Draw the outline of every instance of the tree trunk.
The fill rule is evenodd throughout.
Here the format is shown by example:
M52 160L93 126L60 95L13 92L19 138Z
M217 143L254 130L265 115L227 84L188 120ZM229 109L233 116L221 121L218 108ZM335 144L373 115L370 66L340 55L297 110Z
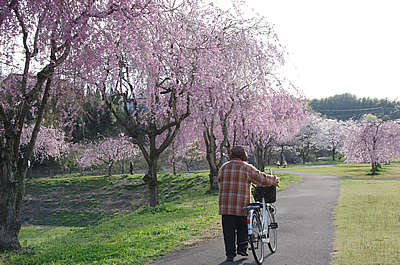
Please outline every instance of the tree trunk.
M20 218L20 207L18 207L18 177L16 173L16 163L8 157L2 157L0 164L1 169L0 172L0 252L7 249L16 249L20 248L20 244L18 238L18 234L21 227Z
M149 194L150 206L153 207L159 205L158 190L157 169L158 161L158 157L152 159L150 163L148 163L148 171L146 175L145 175L143 179L147 185L149 190Z
M284 159L285 161L284 156L284 147L286 146L282 145L281 145L280 160L280 165L283 166L284 164Z
M109 163L108 170L108 174L110 177L112 173L113 161Z
M217 159L216 152L217 154L217 148L215 136L213 135L214 134L208 130L203 132L203 136L206 144L206 158L208 162L210 169L209 179L210 185L210 189L213 190L217 190L219 189L218 180L218 173L219 169Z
M371 162L371 167L372 167L371 171L373 172L370 172L374 175L380 166L380 163L376 162Z
M332 148L332 160L335 161L335 159L336 149L334 148Z
M0 252L9 249L17 249L21 247L18 238L18 234L21 227L21 223L20 221L22 200L24 191L25 177L27 170L26 164L24 167L22 160L20 165L18 165L19 143L18 137L19 135L12 124L10 127L6 127L5 134L3 134L6 138L0 137L0 139L5 145L0 144Z
M219 170L215 162L216 162L215 159L207 159L209 163L210 169L209 179L210 185L210 189L213 190L217 190L219 189L218 180L218 172Z
M273 155L273 149L270 145L266 145L265 149L265 153L264 156L266 160L266 164L267 166L271 166L271 162Z
M7 249L16 249L20 248L18 236L21 226L20 222L22 203L25 187L25 179L27 172L27 161L31 159L32 153L43 117L43 113L48 100L51 83L51 77L53 73L52 69L48 71L43 70L38 76L38 80L35 87L41 87L45 80L47 80L46 86L36 119L35 126L26 152L24 158L19 161L19 148L21 135L21 131L16 128L22 128L31 101L26 100L25 108L16 119L19 123L17 124L3 119L4 127L4 132L3 137L0 137L0 164L0 251Z
M307 159L310 148L310 144L308 142L307 144L302 146L301 148L300 146L300 156L302 159L304 164L306 163L306 159Z
M218 180L218 173L219 169L217 163L216 152L216 148L206 148L208 149L206 157L207 160L209 165L210 171L209 177L210 187L211 190L217 190L219 189Z
M255 147L256 162L255 165L257 169L263 172L264 172L265 168L265 159L264 154L265 154L263 146L260 144L256 144Z
M176 166L175 159L175 155L173 154L172 162L173 170L173 175L176 176L177 175L176 172Z

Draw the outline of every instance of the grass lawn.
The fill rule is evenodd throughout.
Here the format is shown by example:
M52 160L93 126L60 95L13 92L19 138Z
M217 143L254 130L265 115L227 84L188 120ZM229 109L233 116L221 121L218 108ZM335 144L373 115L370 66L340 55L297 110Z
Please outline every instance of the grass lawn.
M208 188L208 171L184 172L177 178L168 174L160 174L159 179L161 205L155 208L146 207L147 189L139 175L126 175L83 177L68 177L44 178L28 180L24 213L32 220L21 229L19 238L25 249L21 251L0 254L0 264L144 264L168 252L186 245L217 236L221 236L220 218L217 214L217 192L210 192ZM370 169L369 165L353 165L341 164L330 167L312 167L308 165L287 168L310 172L336 175L341 176L341 191L335 213L337 230L334 242L334 264L400 264L400 164L385 165L378 175L368 175ZM281 188L299 180L295 177L287 174L277 174L282 178Z
M26 198L23 214L30 222L20 230L19 238L24 250L0 254L0 264L144 264L172 250L216 236L221 237L220 218L217 207L218 193L209 189L207 170L195 172L182 172L180 176L175 177L168 174L159 174L159 185L161 204L155 208L146 207L147 189L140 175L91 176L77 177L56 176L55 178L41 178L26 181ZM295 182L300 178L287 174L280 174L282 188Z
M351 165L343 164L327 168L309 168L304 167L301 171L316 172L341 176L341 192L335 212L337 230L334 243L334 264L400 264L400 164L384 165L378 175L368 175L370 169L370 165Z

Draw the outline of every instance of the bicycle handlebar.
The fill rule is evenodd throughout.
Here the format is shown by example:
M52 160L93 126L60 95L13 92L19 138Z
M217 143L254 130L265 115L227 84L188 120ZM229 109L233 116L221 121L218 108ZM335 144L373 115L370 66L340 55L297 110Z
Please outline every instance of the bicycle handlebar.
M277 185L279 188L279 184L280 180L278 177L277 181ZM269 169L270 175L273 175L272 170L273 169ZM257 186L253 183L252 184L252 185L255 189Z

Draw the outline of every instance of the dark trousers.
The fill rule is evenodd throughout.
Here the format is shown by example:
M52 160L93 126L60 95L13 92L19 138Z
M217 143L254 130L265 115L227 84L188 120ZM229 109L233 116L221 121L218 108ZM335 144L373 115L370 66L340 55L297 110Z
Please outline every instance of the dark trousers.
M223 231L225 246L226 256L230 255L231 256L236 256L236 251L235 242L237 246L237 251L243 252L247 251L248 240L247 229L247 216L222 215L222 221Z

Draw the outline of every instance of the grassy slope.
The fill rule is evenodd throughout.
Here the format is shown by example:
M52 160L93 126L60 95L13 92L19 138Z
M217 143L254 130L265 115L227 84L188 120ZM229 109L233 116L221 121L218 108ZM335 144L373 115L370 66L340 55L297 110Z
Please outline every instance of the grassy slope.
M58 176L54 178L41 178L27 181L23 217L29 224L22 228L19 237L24 247L23 251L0 254L0 263L9 264L143 264L172 250L211 237L220 236L220 219L217 213L218 193L208 191L208 171L186 172L177 177L165 174L159 176L161 205L155 208L146 207L147 195L147 188L139 175L127 175L72 177ZM299 179L284 173L281 186L289 185Z

